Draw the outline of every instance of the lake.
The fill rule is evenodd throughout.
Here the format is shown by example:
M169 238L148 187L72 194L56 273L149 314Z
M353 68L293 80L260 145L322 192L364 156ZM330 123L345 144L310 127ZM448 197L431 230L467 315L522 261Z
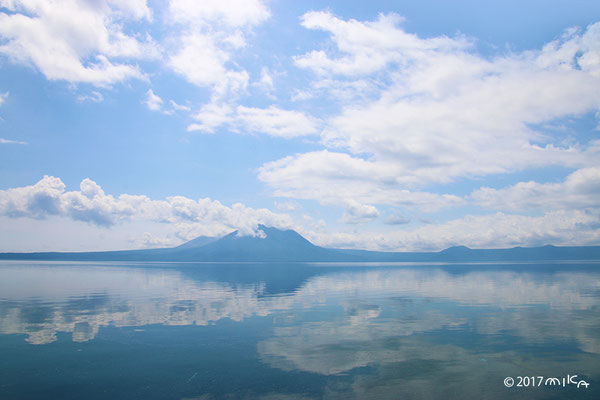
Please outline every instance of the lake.
M0 262L0 399L374 399L600 399L600 263L434 265L430 264L237 264L6 262Z

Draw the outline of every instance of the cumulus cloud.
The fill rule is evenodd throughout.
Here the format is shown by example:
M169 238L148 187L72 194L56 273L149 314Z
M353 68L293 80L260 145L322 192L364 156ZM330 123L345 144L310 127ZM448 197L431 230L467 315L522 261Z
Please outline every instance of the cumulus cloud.
M341 112L325 121L321 133L322 143L328 150L294 155L264 164L259 171L259 178L273 188L276 195L339 202L355 197L363 204L413 205L432 211L447 205L460 205L463 201L455 196L419 192L416 188L463 179L471 179L549 166L560 166L577 169L595 166L600 155L600 141L580 142L559 132L547 133L534 128L561 118L579 116L600 110L600 48L600 23L593 24L583 31L571 30L541 49L489 57L478 55L470 41L463 37L444 37L422 38L404 31L399 16L382 15L375 21L342 20L326 12L309 12L302 17L302 26L327 32L331 37L324 50L315 50L295 58L296 65L314 72L316 79L312 84L338 97L342 107ZM357 90L339 94L340 82L366 89L361 96Z
M59 178L46 176L34 185L9 189L0 191L0 215L9 218L23 218L44 219L52 216L86 222L99 227L109 227L132 221L147 221L168 224L173 235L182 240L188 240L198 236L219 236L237 229L243 235L259 235L258 224L285 229L293 228L316 244L328 247L363 248L388 251L439 250L455 245L465 245L475 248L490 248L552 244L559 245L576 245L597 244L600 240L600 211L597 207L578 210L568 209L549 211L540 216L513 215L500 212L486 215L470 215L443 223L433 224L410 229L387 232L372 232L365 230L348 233L328 233L325 229L309 230L295 224L289 215L272 212L266 209L254 209L239 203L227 206L208 198L195 200L181 196L174 196L161 200L154 200L142 195L122 194L116 197L105 193L101 187L90 179L84 179L77 191L66 191L65 185ZM359 203L348 202L342 222L353 223L369 222L380 214L376 207ZM159 244L166 240L173 244L173 236L166 238L154 235L133 238L137 245Z
M368 222L380 216L380 214L376 207L370 205L366 205L360 204L354 201L348 201L346 208L342 217L341 222L348 224L356 224L361 223Z
M105 86L131 78L144 79L144 75L136 65L114 60L152 58L157 56L159 52L158 47L148 35L143 40L125 33L124 24L137 21L150 20L152 16L145 0L129 1L105 0L91 2L79 0L59 1L33 0L28 1L17 0L13 1L2 1L2 5L8 12L0 12L0 36L3 40L0 52L14 62L34 66L49 80L63 80L75 83L83 82L101 86Z
M555 183L540 183L533 181L524 182L502 189L496 189L484 187L473 192L470 197L476 204L486 208L511 211L548 210L594 207L600 207L600 168L596 167L580 169L570 174L563 182Z
M228 233L236 229L243 235L258 235L258 223L281 228L289 228L292 222L287 215L274 213L266 209L252 209L238 202L229 207L208 198L194 200L181 196L174 196L161 200L154 200L142 195L121 194L116 198L105 193L99 185L87 178L81 182L79 191L65 191L65 185L59 178L46 176L34 185L4 190L0 191L0 215L16 218L25 217L42 219L52 215L70 218L74 220L89 222L98 226L108 227L124 221L143 220L175 224L187 224L182 227L189 232L196 226L201 226L205 231L210 230L209 236Z

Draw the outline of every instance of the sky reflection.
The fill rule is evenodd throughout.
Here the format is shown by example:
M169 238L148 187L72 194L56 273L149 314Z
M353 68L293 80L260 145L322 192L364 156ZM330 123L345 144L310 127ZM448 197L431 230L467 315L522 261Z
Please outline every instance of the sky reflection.
M301 282L294 291L269 294L265 292L266 282L258 275L257 281L241 283L212 280L210 274L199 278L178 269L156 269L84 266L3 265L0 271L0 332L5 334L18 333L28 335L27 341L36 345L56 341L56 332L72 332L74 341L92 340L102 326L130 327L156 324L169 325L207 325L226 318L242 322L246 317L293 314L326 307L343 310L336 320L289 327L276 327L275 336L297 338L303 335L316 337L304 343L321 343L330 335L333 341L407 335L468 324L479 333L489 335L507 330L530 341L540 341L547 337L575 339L588 352L600 353L597 335L589 334L599 327L597 323L584 317L598 306L600 283L598 275L583 271L561 271L550 274L497 270L474 269L468 272L456 274L442 268L393 268L369 270L332 271L325 269ZM397 318L397 313L412 303L413 309L410 318ZM493 314L467 312L460 308L489 307ZM446 306L413 307L431 301ZM568 331L561 322L574 324ZM526 308L521 312L506 312L517 308ZM396 313L393 318L385 313Z
M575 393L543 390L507 393L500 377L523 375L564 376L577 373L597 385L600 380L600 274L595 267L577 266L441 266L323 268L300 265L222 265L151 266L4 263L0 265L0 335L24 335L25 346L36 351L29 356L43 357L42 350L67 351L69 342L74 352L95 349L99 362L117 357L121 363L134 362L125 354L136 349L136 357L147 358L145 372L173 368L173 376L164 380L180 382L181 390L210 398L316 398L333 399L462 398L473 397L558 398ZM225 393L207 371L223 376L229 369L240 390L251 386L260 394ZM275 386L259 385L266 378Z

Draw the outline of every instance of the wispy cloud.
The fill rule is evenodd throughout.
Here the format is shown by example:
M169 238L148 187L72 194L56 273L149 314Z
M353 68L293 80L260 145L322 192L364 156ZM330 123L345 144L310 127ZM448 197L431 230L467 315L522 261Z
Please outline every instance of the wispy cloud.
M242 128L252 132L261 133L273 136L290 138L299 136L303 136L317 133L318 121L298 111L284 110L274 106L265 109L239 106L236 108L237 114L237 120L241 123Z
M289 138L311 135L318 133L319 120L299 111L282 109L275 106L271 106L267 108L260 108L241 106L234 108L228 104L209 103L203 106L200 110L191 117L198 122L188 125L188 131L201 131L213 134L218 127L225 126L234 131L262 134L276 137Z
M152 91L152 89L149 89L146 93L146 97L144 101L144 102L148 108L149 109L153 111L160 111L163 103L163 100Z
M383 222L388 225L402 225L407 224L411 222L410 218L402 214L398 213L394 213L386 217Z
M8 139L0 138L0 144L15 144L22 145L26 145L29 143L22 141L10 140Z
M171 100L169 101L173 109L177 111L191 111L191 109L189 106L183 105L177 103L173 100Z
M98 103L102 102L104 99L103 95L99 92L97 91L93 91L89 94L85 94L77 96L77 101L83 103L85 102Z

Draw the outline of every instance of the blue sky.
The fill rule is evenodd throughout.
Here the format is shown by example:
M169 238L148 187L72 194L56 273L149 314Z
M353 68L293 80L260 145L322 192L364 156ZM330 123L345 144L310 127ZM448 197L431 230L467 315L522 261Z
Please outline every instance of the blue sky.
M97 250L172 246L200 235L219 236L236 229L247 235L259 235L258 224L295 229L315 243L326 246L394 250L437 250L460 243L474 248L491 247L600 244L600 3L591 1L478 2L474 1L221 1L15 0L0 2L0 221L0 251Z

